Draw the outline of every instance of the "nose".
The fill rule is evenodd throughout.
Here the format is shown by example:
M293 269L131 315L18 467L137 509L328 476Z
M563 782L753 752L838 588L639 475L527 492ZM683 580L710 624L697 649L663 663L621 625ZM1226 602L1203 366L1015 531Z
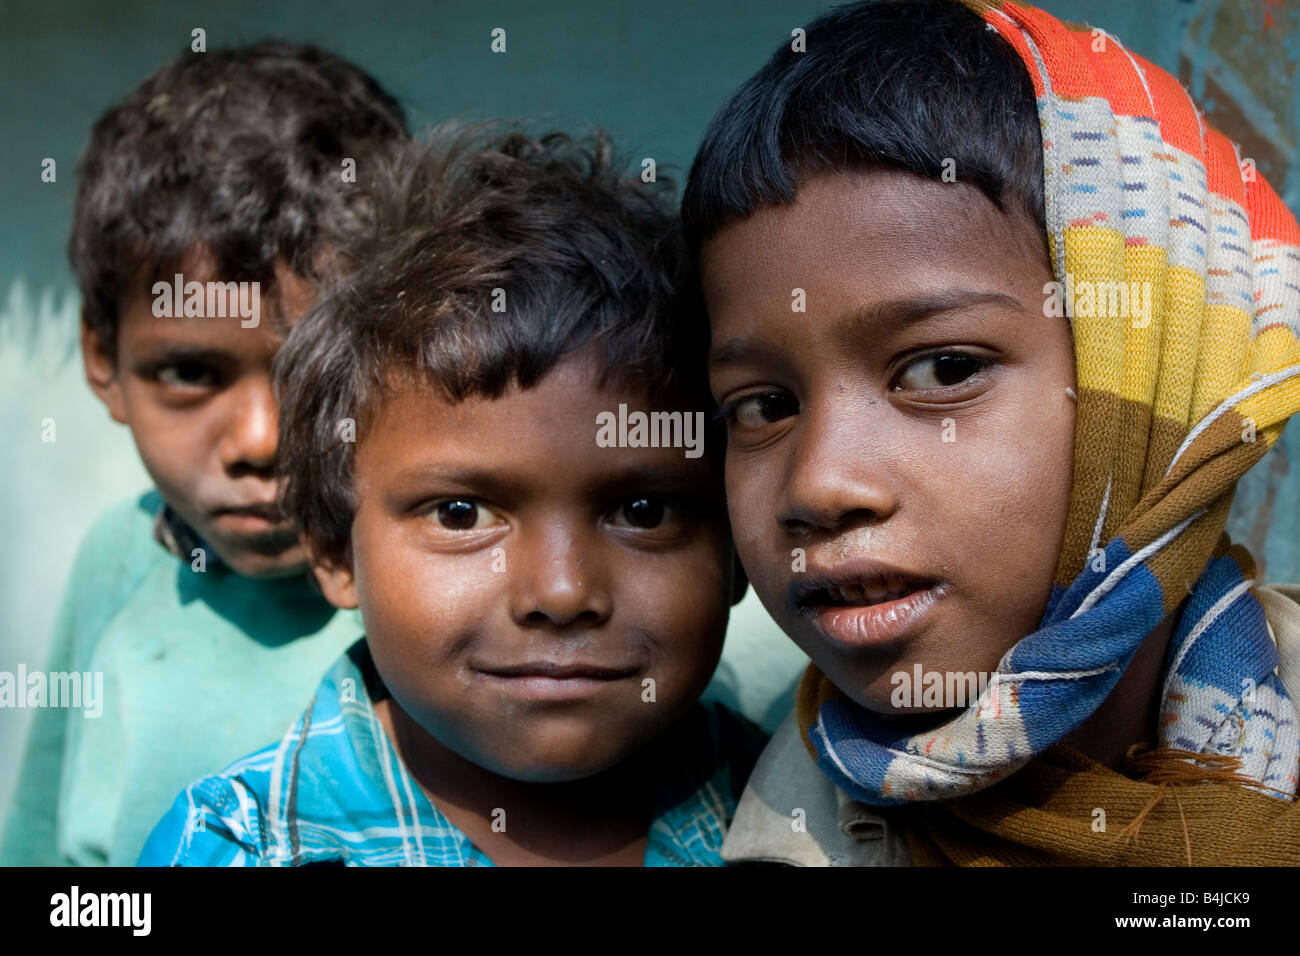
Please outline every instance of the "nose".
M278 428L278 407L273 394L268 376L254 376L230 389L227 396L231 405L226 427L219 446L220 459L227 472L236 478L248 473L267 477L273 469L277 446Z
M570 525L556 524L521 536L509 559L518 563L511 571L514 588L511 598L511 609L514 620L522 627L596 627L607 621L612 613L612 596L605 567L588 535Z
M898 477L894 463L887 452L888 441L864 439L871 431L875 405L859 409L838 404L819 413L811 408L804 411L776 519L787 534L801 536L827 531L832 532L865 523L877 523L888 518L898 507Z

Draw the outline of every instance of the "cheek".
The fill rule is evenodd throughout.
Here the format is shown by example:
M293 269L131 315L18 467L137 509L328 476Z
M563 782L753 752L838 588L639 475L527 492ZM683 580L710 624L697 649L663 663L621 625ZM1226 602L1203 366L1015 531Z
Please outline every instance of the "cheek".
M761 462L729 454L726 469L726 499L735 549L753 584L761 582L771 565L778 563L782 553L772 542L780 530L771 511L771 504L781 492L780 481L769 477L776 474L773 450L768 450L766 460Z
M133 438L146 468L162 491L174 494L192 491L198 483L199 473L203 470L213 443L214 419L219 418L219 410L209 403L184 414L161 408L140 388L124 388L124 397Z
M661 662L677 673L711 674L720 653L730 609L728 579L730 556L725 539L720 536L714 542L691 549L689 553L657 557L653 566L646 564L642 555L616 572L624 583L615 598L616 615L621 621L620 627L631 635L639 631L650 636L656 645Z
M977 581L983 581L982 592L1014 618L1021 629L1034 627L1047 599L1063 539L1071 485L1074 409L1062 386L1060 402L1022 402L993 428L973 436L959 466L948 471L948 525L961 552L961 565Z
M787 605L787 590L792 578L807 567L807 542L789 540L778 522L774 506L784 493L785 465L778 458L778 449L767 449L762 458L728 457L726 483L727 501L736 553L744 569L754 595L771 616L791 633L792 623Z
M434 635L457 633L472 621L474 611L488 607L486 591L493 586L489 555L478 554L450 556L430 553L412 543L399 524L383 517L375 518L363 507L357 511L352 536L353 564L358 599L370 638L426 656L438 647Z

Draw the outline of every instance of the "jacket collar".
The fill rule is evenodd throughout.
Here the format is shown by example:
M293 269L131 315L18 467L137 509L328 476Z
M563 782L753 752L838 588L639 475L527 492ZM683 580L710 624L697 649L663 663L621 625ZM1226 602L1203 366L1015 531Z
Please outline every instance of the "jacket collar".
M153 537L164 549L183 562L190 563L195 556L194 552L197 548L205 552L205 567L214 567L222 564L220 557L169 505L163 502L156 513L153 530Z
M832 783L815 765L801 739L795 713L787 716L760 757L746 787L721 850L727 863L781 863L798 866L860 865L907 865L911 858L900 827L891 823L882 810L852 799ZM1293 698L1300 701L1300 585L1257 585L1254 589L1264 609L1269 631L1279 649L1278 675Z
M727 863L758 862L805 866L866 865L897 857L901 835L876 808L850 798L817 769L801 741L795 713L789 714L760 757L743 794L721 850Z

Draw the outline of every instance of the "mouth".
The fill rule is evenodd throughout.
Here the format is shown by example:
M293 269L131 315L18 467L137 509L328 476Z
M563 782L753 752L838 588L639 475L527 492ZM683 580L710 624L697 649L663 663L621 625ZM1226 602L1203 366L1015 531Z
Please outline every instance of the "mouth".
M267 502L247 505L219 508L212 511L211 516L214 520L233 530L260 531L283 526L287 523L287 518L275 504Z
M637 674L638 668L616 667L587 663L573 663L561 664L550 660L507 665L482 666L475 668L481 678L489 682L498 689L529 698L545 700L566 700L598 693Z
M807 619L832 643L848 649L886 646L900 642L909 636L946 592L946 585L937 579L875 562L851 562L825 572L810 571L807 577L791 586L790 600L798 615Z

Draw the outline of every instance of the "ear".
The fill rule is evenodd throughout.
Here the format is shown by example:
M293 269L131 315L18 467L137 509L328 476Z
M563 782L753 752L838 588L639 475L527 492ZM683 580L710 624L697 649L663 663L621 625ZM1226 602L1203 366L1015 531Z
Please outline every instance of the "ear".
M85 376L92 391L105 405L111 417L118 423L127 423L125 405L114 356L110 354L102 337L82 319L80 340Z
M731 605L735 606L742 600L746 593L748 586L748 578L733 547L732 552L733 575L732 582Z
M356 609L359 605L350 553L339 557L327 557L309 540L304 536L302 541L313 575L327 601L338 609Z

